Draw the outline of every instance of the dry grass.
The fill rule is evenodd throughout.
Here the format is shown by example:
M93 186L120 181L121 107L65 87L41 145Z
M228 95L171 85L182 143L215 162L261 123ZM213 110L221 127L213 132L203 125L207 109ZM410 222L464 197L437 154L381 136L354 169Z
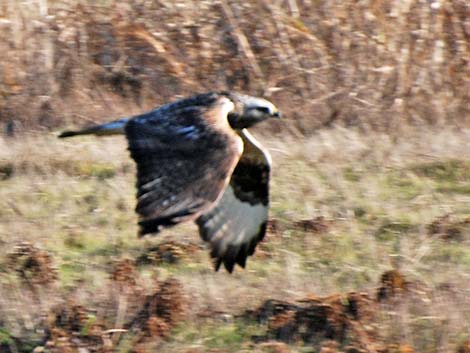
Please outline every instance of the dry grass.
M0 119L7 129L51 128L72 123L80 124L143 111L179 96L207 90L233 89L270 97L278 104L290 122L286 129L308 134L321 126L357 126L395 132L408 125L428 124L459 127L468 126L470 114L470 7L466 0L417 1L368 0L359 2L334 0L310 1L280 1L254 0L247 2L182 0L175 2L135 0L124 3L116 0L102 1L43 0L31 1L4 0L0 6L0 49L8 54L0 62ZM279 126L271 130L279 133Z
M199 240L194 225L185 225L169 230L156 239L137 239L134 212L134 167L129 158L122 138L79 138L73 141L61 141L52 136L28 136L20 140L0 140L0 167L8 170L0 182L0 243L2 279L0 288L1 338L12 347L45 346L43 331L49 327L43 317L60 304L71 310L78 305L83 309L81 328L47 331L51 352L62 341L72 348L78 334L80 343L90 348L93 344L123 352L158 346L161 352L173 352L198 347L204 351L224 347L229 353L250 350L263 352L269 345L252 340L252 336L266 337L270 325L236 318L247 309L254 309L267 299L297 300L312 294L323 296L352 291L367 291L370 297L381 299L376 314L377 343L409 345L419 352L451 351L466 338L468 326L470 251L469 201L470 164L463 156L469 155L469 130L410 130L398 138L378 133L362 134L350 129L321 130L308 139L287 138L280 140L263 136L274 158L272 205L273 226L267 240L248 264L248 269L231 275L213 272L207 252L194 245ZM51 256L47 264L56 268L58 279L46 286L27 285L11 262L14 246L27 241ZM181 320L180 314L158 316L159 286L170 276L182 282L187 302L186 319L169 332L168 322ZM288 344L293 351L321 346L319 332L314 341L295 340ZM161 251L179 254L178 261L142 261ZM107 330L123 328L142 313L146 319L127 332ZM392 269L399 270L405 277L400 283L381 274ZM142 305L156 298L154 315ZM346 349L347 341L340 342L337 350Z

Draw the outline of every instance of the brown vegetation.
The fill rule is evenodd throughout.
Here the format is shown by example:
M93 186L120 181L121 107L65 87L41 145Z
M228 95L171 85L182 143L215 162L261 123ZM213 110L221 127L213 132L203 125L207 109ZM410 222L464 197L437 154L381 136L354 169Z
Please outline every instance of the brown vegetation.
M11 253L7 257L7 266L18 274L19 278L28 286L33 289L42 286L47 286L54 282L57 278L57 271L53 263L53 260L50 254L45 251L40 249L29 243L24 242L16 245Z
M430 236L435 236L439 237L444 240L451 241L463 241L464 239L469 240L470 238L470 216L462 220L456 219L451 214L447 214L440 217L435 220L427 226L427 231Z
M397 269L383 272L380 281L379 295L375 298L365 292L352 292L345 294L338 294L322 297L311 295L295 301L266 300L257 310L247 312L248 317L255 317L259 322L267 325L267 334L263 337L257 337L257 340L275 340L289 343L302 342L306 345L315 347L321 352L335 353L344 352L393 353L414 353L411 345L395 338L396 343L390 343L390 337L385 340L384 318L393 306L397 309L412 305L423 305L424 301L417 294L406 293L407 286L411 286ZM385 299L390 301L393 297L393 305L383 305Z
M364 327L370 326L374 319L374 301L365 293L351 292L344 296L340 295L335 295L323 298L314 296L307 297L294 303L274 303L270 301L264 303L256 313L258 317L266 316L267 308L275 304L271 311L271 315L268 319L268 338L289 342L300 340L313 344L322 340L328 339L338 343L354 342L357 347L365 349L370 349L372 331Z
M95 351L104 352L111 347L111 342L106 337L103 325L95 321L91 320L91 313L83 306L72 302L68 302L58 307L49 314L49 319L47 324L46 335L44 339L44 348L46 352L54 353L71 352L78 352L80 348Z
M176 279L169 279L161 284L159 289L145 298L137 297L132 300L139 302L140 310L129 321L123 325L124 329L117 328L104 317L97 317L95 311L81 304L77 304L74 300L68 301L51 310L48 315L48 319L46 324L45 335L41 340L43 345L37 345L41 351L53 353L72 352L79 352L84 349L90 352L113 352L120 341L119 337L125 332L130 331L134 334L132 344L136 351L142 351L153 346L169 336L172 328L184 318L186 303L181 289L181 285ZM113 272L114 280L121 282L122 276L116 276L117 270ZM119 263L117 268L123 268L126 261ZM126 279L125 283L129 283Z
M152 337L152 332L161 332L158 330L164 330L158 335L166 336L169 329L173 328L180 321L185 317L188 303L181 284L177 279L170 278L159 285L159 288L153 293L145 298L140 311L136 316L126 327L131 328L138 328L145 331Z
M306 219L294 222L293 227L301 230L305 232L316 233L321 233L319 234L325 233L329 230L331 222L327 220L322 216L321 216L311 219Z
M136 261L138 265L151 264L164 264L162 263L173 264L178 263L184 259L189 258L196 252L199 250L199 246L195 244L188 244L175 241L163 241L157 245L147 248L144 253L138 257L137 261Z
M367 1L357 4L350 1L282 1L277 3L261 0L245 2L181 0L175 3L137 0L130 2L58 1L22 2L7 0L0 7L0 49L6 53L0 64L0 119L8 135L16 130L42 127L51 128L71 123L80 124L142 111L180 96L208 90L234 89L258 95L272 96L290 122L284 128L309 133L319 126L342 125L368 127L393 131L405 125L424 123L460 126L469 124L470 60L470 10L465 0L422 2Z
M377 293L377 297L378 301L384 301L391 298L404 294L408 289L409 285L405 279L402 273L397 270L392 270L384 272L381 276L380 283L381 285L378 289Z
M470 340L467 340L463 342L457 347L456 353L469 353L470 351Z
M122 286L128 286L132 287L136 285L136 279L137 275L133 260L127 259L123 260L117 261L114 265L113 270L111 276L112 280Z

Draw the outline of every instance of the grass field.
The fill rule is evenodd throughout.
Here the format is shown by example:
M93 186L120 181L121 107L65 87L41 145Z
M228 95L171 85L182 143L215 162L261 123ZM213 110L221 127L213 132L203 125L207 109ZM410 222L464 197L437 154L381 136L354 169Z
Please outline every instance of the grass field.
M468 347L470 327L470 151L470 130L409 129L397 137L372 132L368 134L350 129L322 129L308 138L289 135L283 139L257 134L273 155L271 226L267 238L244 270L237 269L233 275L214 271L194 225L188 224L166 230L160 237L137 239L134 206L134 167L122 138L58 140L54 135L26 135L19 139L0 139L0 346L2 352L140 352L435 352L451 352ZM299 306L260 318L265 300L279 300L278 306L290 304ZM366 305L359 301L360 314L342 313L351 292L364 296ZM319 308L330 308L322 327L317 315ZM308 317L293 313L310 313L312 320L303 325L293 323ZM339 320L345 328L340 335L334 320ZM305 325L315 332L306 336Z

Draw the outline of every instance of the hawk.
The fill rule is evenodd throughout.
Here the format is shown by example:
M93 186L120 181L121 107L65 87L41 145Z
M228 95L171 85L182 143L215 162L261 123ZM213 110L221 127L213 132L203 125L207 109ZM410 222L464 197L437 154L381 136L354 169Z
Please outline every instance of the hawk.
M129 151L137 166L137 202L136 211L139 216L139 235L158 233L161 229L192 220L197 224L202 239L209 243L216 271L222 264L230 274L236 264L245 267L247 257L253 254L257 245L265 236L269 202L269 185L271 158L268 152L246 129L268 118L280 118L280 112L272 103L264 99L231 92L210 92L169 103L146 113L75 131L65 131L60 134L60 138L89 134L98 135L124 134L127 138Z

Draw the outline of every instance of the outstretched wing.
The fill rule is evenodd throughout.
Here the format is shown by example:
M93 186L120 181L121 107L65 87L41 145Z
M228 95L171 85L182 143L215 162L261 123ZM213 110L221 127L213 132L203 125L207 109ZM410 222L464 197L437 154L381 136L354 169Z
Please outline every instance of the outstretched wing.
M139 235L158 232L162 227L170 226L196 217L202 212L210 208L223 192L242 151L242 141L229 126L227 120L227 114L233 107L233 103L227 99L216 94L207 94L165 105L152 112L134 118L127 123L125 130L131 155L137 165L137 202L136 211L140 217L140 228Z
M268 216L269 197L270 155L245 128L239 132L244 142L244 151L233 173L229 184L225 190L223 195L214 208L200 216L196 221L202 238L211 244L211 256L214 260L217 271L223 262L227 271L232 272L235 264L245 267L247 257L254 253L256 245L264 238Z

